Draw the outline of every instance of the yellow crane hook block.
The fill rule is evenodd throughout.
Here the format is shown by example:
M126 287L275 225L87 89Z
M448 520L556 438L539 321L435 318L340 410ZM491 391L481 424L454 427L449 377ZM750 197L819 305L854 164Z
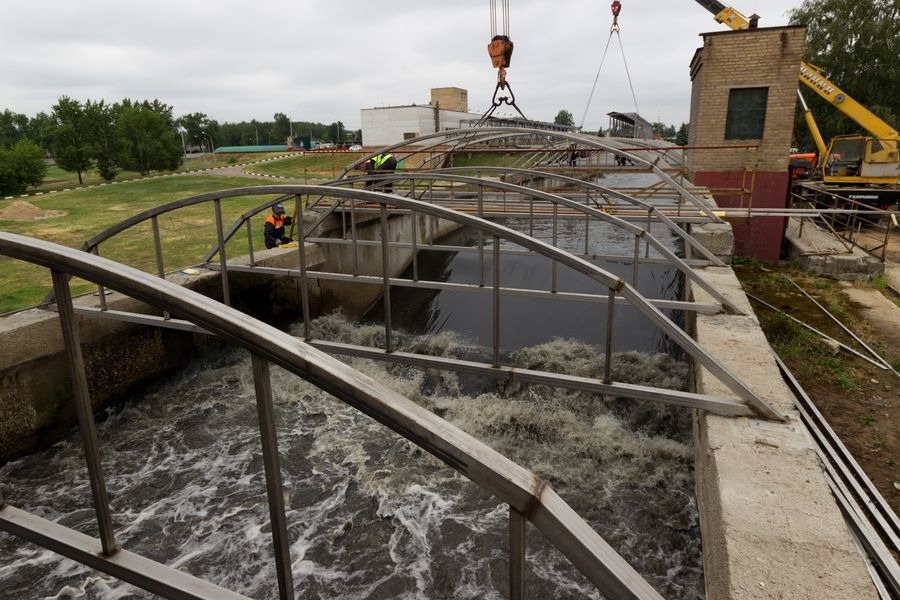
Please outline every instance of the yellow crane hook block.
M513 44L507 35L495 35L487 46L490 57L494 68L506 68L510 66L511 57L513 49Z

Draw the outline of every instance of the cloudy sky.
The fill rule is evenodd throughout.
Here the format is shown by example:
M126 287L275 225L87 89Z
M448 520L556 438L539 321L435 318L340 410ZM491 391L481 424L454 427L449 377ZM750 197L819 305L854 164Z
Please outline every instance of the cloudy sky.
M356 0L156 0L152 2L122 2L118 0L4 0L0 20L0 108L32 116L51 107L62 94L80 100L158 99L172 106L175 117L199 111L218 121L271 120L274 112L284 112L294 121L332 122L340 120L349 128L359 128L361 108L429 102L431 88L451 86L467 89L470 111L480 113L488 109L497 79L485 49L491 35L490 0L395 0L381 3ZM691 0L621 0L620 33L610 39L610 0L510 0L508 33L516 45L507 77L520 108L529 119L550 121L564 108L589 130L608 126L607 111L640 112L646 119L676 125L688 120L690 91L689 64L695 49L702 45L701 33L724 30L701 5ZM746 15L761 14L761 26L787 25L787 10L801 6L801 0L743 0L734 6ZM597 71L600 77L589 108L588 100ZM601 69L604 48L611 41Z

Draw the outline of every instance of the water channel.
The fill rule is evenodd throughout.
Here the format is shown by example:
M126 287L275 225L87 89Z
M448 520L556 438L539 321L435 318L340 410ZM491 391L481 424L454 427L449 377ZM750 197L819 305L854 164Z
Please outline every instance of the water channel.
M295 590L301 598L505 598L508 592L506 507L430 456L299 378L275 368L273 374ZM690 413L685 410L539 386L528 386L347 358L354 367L392 387L540 475L667 598L703 598L698 516L694 502ZM109 410L97 427L118 540L128 549L256 598L277 598L249 357L240 350L201 359L161 386ZM503 298L501 343L505 363L587 376L602 373L605 304ZM4 496L9 503L96 536L96 529L80 444L75 436L0 468ZM486 358L490 336L483 323L490 299L466 294L397 290L392 295L394 326L406 331L396 339L399 348L458 358ZM0 598L146 598L150 594L0 533ZM660 333L624 309L615 320L613 380L682 389L687 386L688 366L668 354ZM526 587L529 598L599 598L598 592L530 527ZM384 335L377 306L358 322L334 313L313 321L314 338L381 346ZM422 257L418 267L438 279L467 282L478 276L477 253ZM521 257L500 263L503 285L547 287L550 273L537 259ZM682 283L669 267L642 266L637 287L656 297L676 295ZM632 252L633 239L602 228L592 232L592 253ZM584 224L572 224L561 245L579 246ZM577 290L577 279L560 271L559 288ZM603 265L630 280L631 264ZM457 240L471 240L471 233L459 232Z

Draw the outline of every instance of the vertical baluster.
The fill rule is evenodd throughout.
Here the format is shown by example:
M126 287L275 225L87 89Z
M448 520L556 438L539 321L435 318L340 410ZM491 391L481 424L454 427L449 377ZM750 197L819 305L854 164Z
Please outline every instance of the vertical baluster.
M500 367L500 237L495 235L493 238L493 301L493 367Z
M230 293L228 279L227 263L224 238L222 214L221 209L221 199L215 199L214 204L216 220L216 226L219 249L220 274L222 283L223 301L225 305L230 306Z
M105 287L101 284L98 284L98 292L99 298L100 310L104 311L107 310L106 293ZM91 249L91 253L96 256L100 256L99 251L99 246L95 246Z
M524 582L526 541L525 537L526 531L526 518L510 505L509 512L509 533L510 555L509 564L510 586L510 600L522 600L524 596Z
M359 265L357 241L356 221L355 212L355 200L350 200L351 222L352 257L353 259L353 276L359 276Z
M611 383L611 369L612 349L613 327L616 294L614 288L609 288L608 299L607 327L606 334L604 382L606 384Z
M638 281L638 274L640 258L640 244L641 240L639 235L635 235L634 259L633 268L632 285L637 289Z
M251 267L255 266L255 260L253 248L253 241L251 223L251 219L248 218L246 221L246 225L248 242L248 252L250 264Z
M91 487L93 503L98 525L103 555L110 556L117 550L102 468L81 348L67 275L55 270L50 270L55 293L62 335L66 351L66 359L72 380L73 394Z
M389 249L387 223L387 212L385 204L381 204L380 209L381 222L383 285L383 296L385 331L385 349L388 353L392 352L391 335L391 315L390 292Z
M304 338L310 340L310 327L309 325L310 319L308 289L307 266L307 261L305 249L305 236L302 199L300 195L296 193L295 198L295 215L297 215L299 222L297 226L298 236L298 247L300 266L301 301L303 316Z
M284 600L291 600L294 596L282 481L277 440L269 365L268 361L252 353L252 364L257 405L271 527L276 564L276 573L279 589L279 599Z
M485 282L484 246L484 233L479 228L478 235L479 269L479 286L484 288ZM483 216L483 187L479 187L477 199L477 216L482 219Z
M552 244L554 247L558 247L558 204L553 201L552 218ZM553 293L557 292L557 262L554 258L551 263L551 290Z
M417 246L418 242L417 237L417 216L415 211L411 211L410 215L411 217L412 253L412 277L413 281L418 281L418 253Z
M156 259L157 271L158 277L164 279L166 278L165 274L160 236L157 216L153 214L151 221ZM167 311L163 311L163 316L164 320L170 320L170 313Z

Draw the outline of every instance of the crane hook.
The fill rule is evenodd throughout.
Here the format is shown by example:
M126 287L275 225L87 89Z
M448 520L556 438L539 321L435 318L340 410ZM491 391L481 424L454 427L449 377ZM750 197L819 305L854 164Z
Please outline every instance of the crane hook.
M610 32L618 31L619 27L618 26L617 19L622 8L621 3L617 0L613 0L611 6L611 10L613 17L613 21Z

